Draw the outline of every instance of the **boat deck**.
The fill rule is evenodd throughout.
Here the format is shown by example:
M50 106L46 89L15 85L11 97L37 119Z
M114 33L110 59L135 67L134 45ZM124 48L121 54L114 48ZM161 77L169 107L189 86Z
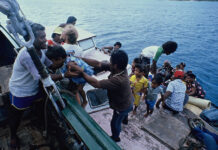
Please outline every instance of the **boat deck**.
M135 149L140 150L158 150L179 149L179 143L180 139L185 137L189 134L190 130L188 123L188 118L194 118L198 117L185 108L183 112L176 115L171 114L170 112L162 108L158 109L155 109L152 115L146 118L143 116L146 111L146 105L142 101L138 108L136 116L131 113L129 115L129 121L128 125L122 125L122 131L120 137L122 141L117 143L122 149L129 150ZM111 135L110 125L110 121L112 117L112 113L113 113L112 109L108 109L95 113L90 114L97 123L110 135ZM206 128L213 132L217 133L216 131L205 122Z

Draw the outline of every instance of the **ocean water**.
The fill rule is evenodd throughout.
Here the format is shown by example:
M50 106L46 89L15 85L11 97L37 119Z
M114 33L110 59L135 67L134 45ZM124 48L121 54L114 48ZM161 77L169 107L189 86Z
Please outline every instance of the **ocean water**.
M162 45L165 41L172 40L176 41L178 44L178 50L173 54L168 56L163 55L157 63L160 67L165 59L170 60L173 66L175 66L181 62L186 62L186 70L192 70L197 77L197 79L206 91L206 98L210 100L215 104L218 105L218 2L179 1L157 0L81 0L18 0L23 11L28 19L42 24L45 26L51 26L66 22L68 16L73 15L77 17L77 26L87 30L97 35L96 40L97 46L100 47L113 45L116 41L120 41L123 45L122 49L128 52L130 64L134 58L138 56L143 48L152 45ZM6 18L0 13L0 19L1 21Z

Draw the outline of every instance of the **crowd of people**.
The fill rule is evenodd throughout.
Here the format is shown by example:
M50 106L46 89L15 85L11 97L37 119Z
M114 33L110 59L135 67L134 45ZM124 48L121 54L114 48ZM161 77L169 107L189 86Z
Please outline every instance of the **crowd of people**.
M137 115L137 110L141 100L145 101L147 108L146 117L153 114L155 104L158 109L161 103L163 107L176 114L182 111L188 95L197 97L204 98L205 92L196 80L196 76L190 71L185 72L185 63L180 63L174 70L169 61L165 61L162 67L158 69L156 65L158 60L162 54L168 55L176 51L177 47L177 43L173 41L169 41L160 46L151 46L143 49L139 57L135 58L132 64L132 72L129 76L126 69L129 60L126 52L120 49L122 45L120 42L116 42L114 46L102 47L103 52L110 55L110 62L100 62L94 59L82 58L83 49L77 45L78 32L75 27L76 17L70 16L66 23L59 25L53 32L51 40L46 41L45 27L36 23L31 26L35 37L34 47L41 61L48 69L52 79L56 81L64 79L69 79L67 89L74 93L77 101L84 109L87 104L86 95L83 89L86 82L96 88L106 89L108 95L110 108L114 110L111 122L111 137L114 141L119 142L122 122L128 124L128 115L132 110L134 115ZM43 102L43 92L40 86L40 76L26 48L22 48L19 52L14 64L12 75L9 82L10 98L11 102L10 111L11 146L16 148L19 144L19 139L16 133L24 111L33 105L39 104L42 110ZM93 77L94 69L109 71L111 72L108 78L100 81ZM149 71L153 74L153 78L149 78ZM152 64L150 68L150 60L152 60ZM80 98L79 93L83 99Z

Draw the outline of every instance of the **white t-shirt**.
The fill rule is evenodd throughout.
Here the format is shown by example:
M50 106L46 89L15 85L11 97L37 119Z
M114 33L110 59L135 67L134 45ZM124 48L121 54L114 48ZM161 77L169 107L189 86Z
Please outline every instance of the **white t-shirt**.
M27 51L27 50L24 46L24 48L20 50L15 60L13 67L12 75L9 81L9 89L12 95L13 95L17 97L25 97L32 96L37 94L39 90L38 87L39 87L38 83L39 83L40 76L31 58L31 57ZM44 50L41 50L42 54L41 58L40 59L43 65L49 66L53 63L46 57Z
M67 53L70 52L74 51L74 56L82 57L83 51L83 49L79 46L75 44L74 45L65 43L62 45L64 49L65 49Z
M159 47L160 46L150 46L145 48L144 48L141 53L142 56L150 58L154 58L155 55Z

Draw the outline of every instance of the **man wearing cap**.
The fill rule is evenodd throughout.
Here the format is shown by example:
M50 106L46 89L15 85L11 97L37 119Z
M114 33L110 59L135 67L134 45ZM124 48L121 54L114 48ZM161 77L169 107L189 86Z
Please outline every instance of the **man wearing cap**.
M52 40L48 40L47 42L48 46L61 45L62 41L60 37L62 33L63 28L61 27L56 27L53 32L51 38L52 36Z
M184 72L182 71L176 71L173 76L173 81L170 82L167 87L166 92L163 99L159 99L157 103L156 102L156 107L159 108L159 105L162 100L162 104L163 108L167 109L171 111L175 114L179 113L179 112L183 111L183 105L185 97L186 90L186 86L183 82L182 80L184 77Z

